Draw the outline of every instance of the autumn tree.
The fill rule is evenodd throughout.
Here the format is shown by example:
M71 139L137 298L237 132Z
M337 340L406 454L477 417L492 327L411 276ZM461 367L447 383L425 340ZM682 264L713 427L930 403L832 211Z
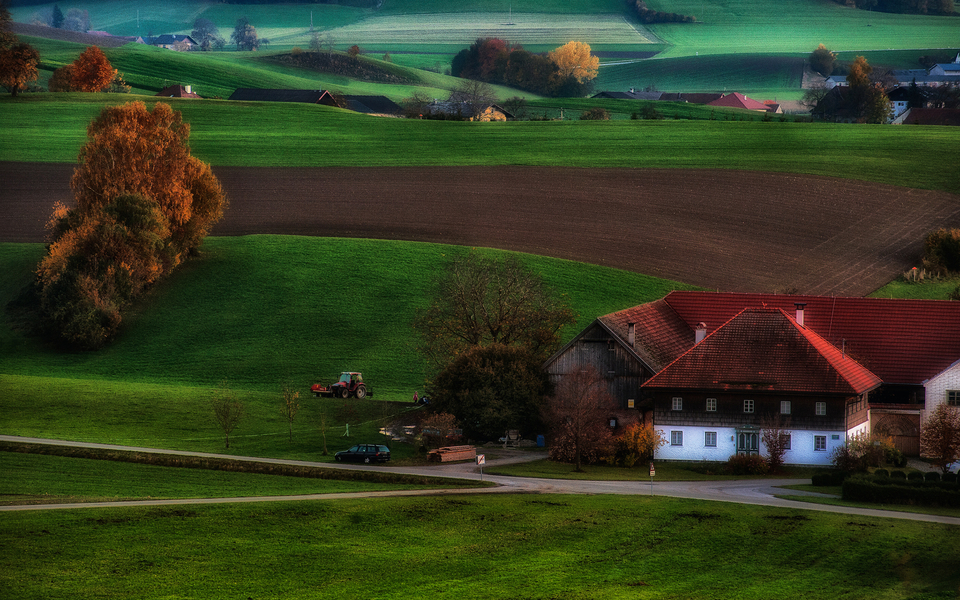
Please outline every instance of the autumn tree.
M74 92L80 90L74 86L74 68L73 64L68 64L55 70L54 71L48 83L48 88L50 92Z
M40 55L33 47L25 43L17 42L8 47L0 49L0 84L10 91L12 96L16 97L22 89L26 87L29 82L34 81L38 78L38 71L37 66L40 60Z
M831 52L822 42L809 56L810 65L812 69L827 77L832 73L837 56L836 53Z
M574 322L574 314L565 301L556 297L539 276L513 256L494 258L474 250L451 260L442 273L434 280L429 293L429 306L418 313L413 326L421 336L420 351L436 365L442 366L472 348L499 345L523 348L539 359L545 359L558 347L561 328Z
M930 458L935 466L939 467L943 472L947 473L947 466L960 458L960 408L942 402L937 407L923 423L920 437L921 455Z
M230 434L236 429L243 417L245 410L243 404L230 389L225 381L223 381L213 395L211 402L211 409L215 420L225 435L225 446L228 450L230 446L229 438Z
M591 48L587 43L572 41L549 53L550 59L557 65L560 76L565 77L572 76L579 84L596 78L599 66L599 58L591 55Z
M662 430L656 429L650 424L636 423L626 428L619 436L614 439L614 453L605 460L612 464L627 467L631 467L639 463L653 460L658 449L666 445L668 441Z
M928 270L945 275L951 273L960 273L960 228L940 228L929 233L925 238L923 264Z
M159 102L151 114L141 102L106 108L88 128L89 141L80 151L79 163L71 182L76 201L74 209L57 205L49 223L50 245L37 270L40 321L45 330L72 346L85 349L98 349L114 336L121 322L120 312L147 288L178 265L200 243L214 222L221 218L226 202L220 185L207 165L191 156L187 144L189 129L169 106Z
M614 447L612 432L606 420L614 403L606 382L592 366L566 374L559 383L555 394L546 401L544 412L544 420L550 431L550 456L552 460L574 463L576 472L581 472L583 463L595 463L611 453Z
M90 46L73 62L73 87L84 92L98 92L108 88L117 75L117 70L113 69L109 61L100 48L96 46Z
M434 377L427 387L430 398L430 409L439 413L447 412L454 415L463 423L464 435L471 439L487 440L498 439L506 430L517 429L526 433L537 431L541 427L540 412L544 397L550 392L549 379L541 367L543 359L525 348L500 344L492 344L484 346L475 346L460 353Z
M459 424L455 415L444 412L436 412L427 416L420 424L423 444L426 448L435 448L447 445L446 440L459 428Z

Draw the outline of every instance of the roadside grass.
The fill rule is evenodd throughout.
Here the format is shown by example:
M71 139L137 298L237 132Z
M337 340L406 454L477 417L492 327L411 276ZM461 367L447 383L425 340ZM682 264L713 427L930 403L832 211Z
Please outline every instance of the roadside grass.
M865 180L894 185L960 192L960 182L950 169L959 134L947 127L894 127L862 125L669 120L597 122L593 121L478 123L377 118L328 107L303 104L174 100L166 99L191 125L191 146L195 156L216 166L358 166L503 165L736 169L813 174ZM86 126L104 106L141 99L151 106L158 98L101 94L40 94L0 99L0 131L10 139L30 139L30 145L7 144L0 147L0 160L20 161L73 162L85 140Z
M0 584L9 596L24 600L55 597L142 598L196 597L371 598L517 598L674 598L749 599L821 597L826 589L831 597L874 600L952 598L960 582L956 526L772 508L641 496L498 495L488 496L401 497L370 501L332 500L311 502L7 512L0 515L0 532L6 548L0 559Z
M156 499L219 498L367 492L398 490L474 487L476 482L464 480L418 482L412 476L409 483L377 481L366 481L355 471L346 471L352 478L337 479L335 469L324 469L333 477L325 478L162 466L86 458L17 453L2 451L0 455L0 505L71 503ZM392 479L403 480L402 475Z
M632 468L603 465L583 465L581 473L575 472L575 465L544 459L530 462L501 465L487 468L485 472L494 475L558 479L616 481L637 481L641 484L650 484L649 463L639 463ZM774 478L785 478L808 479L823 468L811 467L785 467L783 472L774 476L736 476L723 474L723 463L704 463L665 461L656 461L654 481L713 481Z
M922 282L913 282L898 278L872 293L869 297L880 298L900 298L919 299L948 300L952 292L960 287L960 276L941 279L929 279Z

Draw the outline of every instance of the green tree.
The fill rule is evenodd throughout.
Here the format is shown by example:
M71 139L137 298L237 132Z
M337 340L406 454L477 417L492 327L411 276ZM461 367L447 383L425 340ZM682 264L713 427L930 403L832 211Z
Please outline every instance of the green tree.
M217 25L207 18L197 18L194 23L194 28L191 33L191 37L196 41L203 51L208 51L215 48L222 49L224 45L224 40L220 35Z
M932 459L933 464L946 473L947 465L960 458L960 408L941 403L922 424L920 440L921 448L921 455Z
M299 400L299 392L292 385L284 385L281 389L281 395L283 402L281 410L288 423L289 442L292 443L292 425L301 407Z
M59 6L55 4L52 10L52 15L51 26L55 28L62 28L64 23L65 17Z
M581 120L610 120L610 114L606 109L599 107L596 107L582 112L579 118Z
M454 415L463 423L464 435L473 440L496 440L507 430L517 429L526 434L537 433L542 426L540 412L544 397L551 391L548 377L541 367L543 359L525 348L492 343L483 347L475 346L461 353L440 372L428 386L431 410L440 413L446 412Z
M558 346L562 328L575 322L574 314L565 300L556 297L539 276L523 264L513 255L499 260L473 250L450 261L442 273L433 283L427 308L419 312L413 326L421 337L420 351L436 365L441 367L470 349L494 345L512 346L525 349L539 359L546 359Z
M258 50L261 42L258 38L257 32L254 26L250 24L249 19L245 16L237 19L233 33L231 35L231 39L236 45L236 49L239 51L243 50L250 51Z
M837 55L829 50L822 42L809 56L811 68L826 77L832 74Z

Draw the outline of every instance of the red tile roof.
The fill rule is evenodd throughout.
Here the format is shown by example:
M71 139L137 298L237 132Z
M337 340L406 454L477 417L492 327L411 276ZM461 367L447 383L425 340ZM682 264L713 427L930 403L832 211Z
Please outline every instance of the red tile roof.
M725 95L719 99L707 103L708 106L739 108L751 110L761 110L766 111L770 108L762 103L747 97L742 94L737 92Z
M694 332L665 301L661 299L600 317L599 320L610 330L627 343L629 336L628 327L629 323L635 323L635 339L634 350L655 373L674 360L694 344Z
M752 294L674 291L663 299L686 324L691 332L698 322L706 323L708 333L714 331L745 308L763 307L781 309L793 318L796 312L795 302L805 303L804 318L806 327L860 363L888 383L899 384L919 384L943 371L960 358L960 302L943 301Z
M813 393L846 395L859 395L880 385L881 379L809 329L798 325L795 320L780 308L749 308L743 310L645 383L645 388L676 388L778 393Z

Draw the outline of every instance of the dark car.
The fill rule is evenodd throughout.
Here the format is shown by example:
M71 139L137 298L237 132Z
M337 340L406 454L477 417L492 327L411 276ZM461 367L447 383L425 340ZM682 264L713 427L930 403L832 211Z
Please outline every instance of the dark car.
M335 453L335 457L336 461L341 462L345 461L350 462L361 462L365 463L376 462L385 462L390 460L390 451L388 447L384 445L368 444L359 444L347 450Z

